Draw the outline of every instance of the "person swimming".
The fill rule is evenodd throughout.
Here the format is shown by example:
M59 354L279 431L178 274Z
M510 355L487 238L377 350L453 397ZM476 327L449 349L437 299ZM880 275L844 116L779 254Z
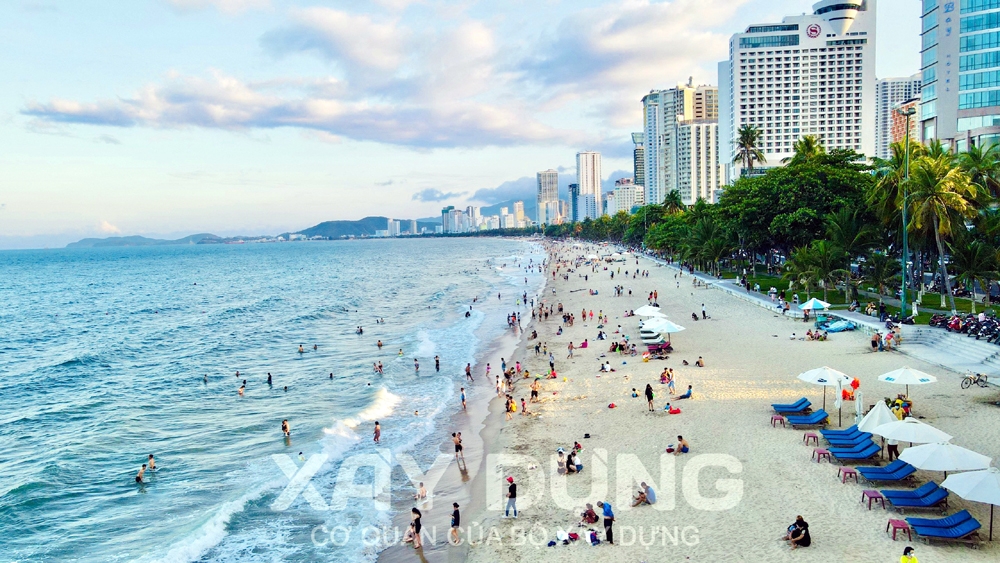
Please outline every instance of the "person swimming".
M135 482L138 483L142 484L143 482L143 477L145 472L147 468L147 464L142 464L141 468L140 469L135 477Z
M303 347L304 346L300 344L299 348L298 349L298 353L302 354L306 352L305 351Z
M272 377L269 371L267 374L267 383L269 386L272 385Z
M399 349L398 356L401 357L404 355L403 350L404 349Z
M378 349L381 350L383 346L383 344L381 340L378 340L377 345Z
M151 471L156 471L154 456L153 454L149 454L147 463L148 465L148 469Z

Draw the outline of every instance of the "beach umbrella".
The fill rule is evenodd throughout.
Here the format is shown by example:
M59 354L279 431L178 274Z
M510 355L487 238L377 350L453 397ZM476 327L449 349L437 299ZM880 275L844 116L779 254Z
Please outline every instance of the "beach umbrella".
M836 387L838 378L842 380L841 385L850 383L850 377L844 373L829 367L825 366L804 372L798 376L798 379L810 383L824 386L823 407L825 409L826 386L832 386Z
M911 417L903 420L897 420L879 426L870 431L887 439L912 443L927 444L951 441L952 436L930 425Z
M597 259L598 257L598 256L594 254L591 254L586 257L589 259Z
M650 305L646 305L639 308L634 311L635 314L641 316L666 316L659 307L654 307Z
M907 448L899 455L899 459L919 469L933 471L943 471L947 477L947 471L958 471L979 470L989 468L992 459L986 456L960 446L945 442L938 442Z
M908 384L919 385L932 383L937 381L936 377L921 371L906 367L905 367L880 375L877 380L897 384L904 384L906 387L906 394L908 398Z
M668 334L668 344L670 341L669 334L686 330L685 327L678 325L667 319L658 317L650 320L643 328L644 330L648 330L664 334Z
M940 486L953 492L963 499L976 502L990 503L990 527L989 538L992 542L993 528L994 505L1000 505L1000 470L995 467L989 467L984 470L959 473L948 476Z
M879 427L885 424L893 423L898 421L897 417L893 414L884 401L877 401L875 405L861 420L858 424L858 429L863 432L868 432L873 433Z
M862 422L864 417L863 408L863 393L860 391L855 391L855 409L856 411L855 424L860 426L861 422Z
M808 310L825 309L829 308L830 304L816 298L812 298L807 301L799 306L799 310Z

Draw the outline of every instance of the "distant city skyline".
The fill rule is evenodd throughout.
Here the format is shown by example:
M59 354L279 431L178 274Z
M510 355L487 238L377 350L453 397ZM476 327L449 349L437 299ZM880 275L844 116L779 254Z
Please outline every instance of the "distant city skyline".
M437 216L443 204L462 208L534 197L534 172L551 168L559 172L561 189L575 180L575 153L590 149L602 153L602 190L635 167L631 132L642 130L642 95L693 78L695 84L716 84L716 62L726 57L728 37L749 25L811 10L810 0L759 0L646 2L559 1L522 5L376 0L370 3L245 0L146 0L47 4L24 0L0 5L0 46L19 56L0 59L6 87L0 91L0 186L0 248L58 246L87 236L142 235L168 238L206 231L222 235L289 232L325 221L378 215L408 218ZM919 5L909 0L882 0L877 77L913 75L919 64Z

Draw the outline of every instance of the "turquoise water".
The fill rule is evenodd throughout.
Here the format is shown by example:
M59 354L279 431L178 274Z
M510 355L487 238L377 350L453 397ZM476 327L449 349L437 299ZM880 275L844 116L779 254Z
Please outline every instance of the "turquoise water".
M289 454L296 464L318 452L331 457L311 481L321 496L329 501L339 460L356 452L370 451L373 420L381 421L383 446L399 454L426 440L440 441L439 423L458 408L457 392L466 362L474 362L485 344L506 329L505 314L519 309L515 300L523 290L532 296L542 276L523 272L530 257L537 265L542 252L529 243L492 239L433 239L0 252L0 561L355 561L372 558L376 550L353 540L342 546L315 546L310 536L317 526L385 524L391 516L368 501L352 502L344 511L316 511L300 497L284 512L271 507L288 480L270 455ZM155 454L158 468L139 486L133 478L149 452ZM287 418L293 427L290 441L281 436L280 421ZM384 362L385 375L373 374L373 361ZM442 357L441 373L433 371L435 354ZM474 296L480 297L469 317L464 316ZM236 393L243 379L248 380L244 397Z

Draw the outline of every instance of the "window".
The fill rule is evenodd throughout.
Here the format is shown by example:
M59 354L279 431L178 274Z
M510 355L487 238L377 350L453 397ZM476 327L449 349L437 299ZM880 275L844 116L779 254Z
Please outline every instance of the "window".
M937 47L934 47L925 51L921 54L922 60L922 67L926 67L929 66L937 61Z
M960 76L960 90L973 90L983 88L990 88L1000 85L1000 71L987 71L985 72L973 73Z
M922 50L929 48L937 43L937 28L936 28L922 35Z
M936 11L926 15L922 17L922 32L926 32L938 25L938 15Z
M959 95L959 109L971 109L985 107L1000 106L1000 90L990 90L986 91L963 94Z
M991 52L980 53L969 55L964 55L960 57L960 71L967 71L991 68L1000 67L1000 51L989 51Z
M789 31L799 31L799 24L780 24L782 25L752 26L747 28L746 33L769 33Z
M959 118L957 122L957 129L961 132L984 127L993 127L1000 126L1000 115L987 115L985 116L981 116L965 118Z
M923 0L923 8L921 13L925 14L936 7L937 7L937 0ZM969 0L963 0L963 12L965 11L964 8L965 2Z
M862 38L862 39L835 40L826 42L827 46L846 45L860 45L867 44L867 39ZM838 55L842 57L844 55Z
M976 51L986 49L994 48L1000 46L1000 32L989 32L987 33L962 37L960 39L960 52Z
M985 14L961 18L960 32L963 33L980 31L990 29L995 29L1000 27L1000 13L996 12L991 12Z
M744 37L740 37L740 48L746 48L771 47L799 45L799 35L776 35L778 36Z
M961 13L975 12L1000 8L1000 0L961 0ZM926 13L928 0L923 1Z

